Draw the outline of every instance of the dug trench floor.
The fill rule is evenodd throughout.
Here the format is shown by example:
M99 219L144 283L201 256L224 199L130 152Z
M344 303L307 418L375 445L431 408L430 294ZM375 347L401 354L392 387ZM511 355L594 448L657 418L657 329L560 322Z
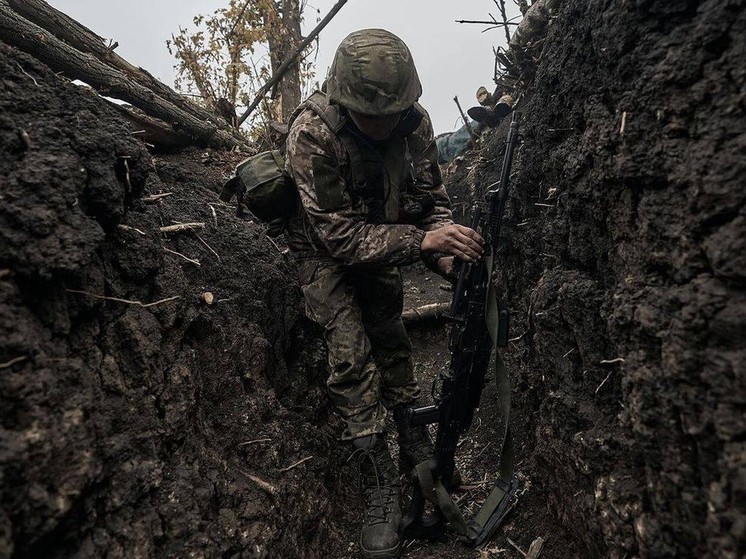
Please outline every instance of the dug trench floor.
M559 523L555 513L547 507L548 498L541 483L534 483L522 467L528 457L523 455L529 435L525 429L526 422L513 413L511 428L515 439L517 476L520 481L517 504L507 516L504 524L489 541L478 549L471 549L460 543L454 532L449 532L445 541L440 543L413 541L405 541L403 557L418 559L445 557L457 559L522 558L521 554L513 544L525 552L536 538L540 537L545 541L541 558L561 558L582 556ZM494 371L490 370L480 406L471 429L461 440L457 454L457 464L463 479L462 486L452 494L465 516L474 516L496 482L501 440ZM448 328L444 323L431 322L411 323L408 329L413 345L413 357L415 373L423 392L423 403L431 402L431 387L438 374L449 367ZM450 302L451 295L447 282L418 264L404 269L405 310L425 304ZM408 504L411 488L405 484L405 504ZM521 371L510 371L514 377Z

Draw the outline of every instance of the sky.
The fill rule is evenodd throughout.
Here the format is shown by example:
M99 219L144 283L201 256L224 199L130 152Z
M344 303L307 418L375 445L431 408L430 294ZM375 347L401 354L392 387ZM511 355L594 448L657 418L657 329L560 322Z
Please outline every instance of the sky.
M480 84L493 89L494 60L493 47L505 45L504 32L500 27L483 32L487 26L455 23L456 19L481 20L489 19L488 13L500 18L494 0L349 0L320 35L317 63L317 80L322 81L340 41L353 30L371 27L384 28L400 36L411 49L423 87L423 95L420 102L430 113L437 134L454 130L461 125L458 110L452 98L457 95L464 110L476 104L475 93ZM118 42L117 53L134 64L142 67L172 87L175 74L173 57L168 53L165 42L181 27L190 27L193 15L210 13L226 5L226 0L56 0L47 0L51 5L79 21L101 36ZM337 0L308 0L304 34L311 31L319 18L327 14ZM517 8L508 0L509 17L519 14Z

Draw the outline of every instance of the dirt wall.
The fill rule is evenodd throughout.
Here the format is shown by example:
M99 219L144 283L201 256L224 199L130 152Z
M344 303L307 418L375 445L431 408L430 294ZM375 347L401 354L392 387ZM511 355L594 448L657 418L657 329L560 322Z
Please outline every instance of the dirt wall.
M746 134L745 101L746 11L742 1L641 0L636 2L563 2L546 38L533 87L522 104L524 142L517 155L513 197L509 209L512 249L508 261L514 340L509 350L515 376L516 418L530 434L521 451L523 466L551 512L587 557L741 557L746 551L746 213ZM489 182L497 177L505 129L497 132L471 175ZM565 557L556 547L547 556Z
M330 523L330 488L337 489L344 459L335 442L323 389L324 353L318 335L303 321L294 269L259 226L243 223L213 193L237 156L208 152L154 157L102 99L62 78L31 58L0 43L0 359L0 557L325 557L338 552L340 526ZM205 222L200 231L164 234L158 228L178 222ZM173 193L155 204L144 204L142 194ZM216 302L207 306L199 296L209 290ZM174 252L201 262L199 268Z

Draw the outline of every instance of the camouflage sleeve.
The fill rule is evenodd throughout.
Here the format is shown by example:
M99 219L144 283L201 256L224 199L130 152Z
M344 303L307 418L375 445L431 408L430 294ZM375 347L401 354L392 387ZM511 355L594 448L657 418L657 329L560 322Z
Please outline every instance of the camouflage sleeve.
M420 125L410 137L409 142L410 151L415 169L415 182L414 189L416 194L427 193L433 197L435 205L431 212L422 218L419 226L427 232L453 223L450 205L450 200L443 184L438 161L438 151L430 118L426 111L418 106L425 114Z
M287 140L286 167L297 185L302 206L312 227L332 257L348 264L371 264L379 266L395 266L413 263L420 259L420 247L425 232L411 225L378 225L365 223L366 214L353 206L340 170L340 162L343 154L335 145L337 141L333 134L317 117L305 115L298 118L291 129Z

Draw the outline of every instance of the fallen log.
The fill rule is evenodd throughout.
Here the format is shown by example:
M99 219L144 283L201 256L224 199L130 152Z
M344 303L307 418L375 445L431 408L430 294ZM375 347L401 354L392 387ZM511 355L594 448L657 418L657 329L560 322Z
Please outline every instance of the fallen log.
M106 40L77 21L42 0L7 0L13 10L27 20L37 25L79 51L90 54L107 64L119 70L136 83L154 91L161 97L199 119L213 122L220 127L220 124L212 113L190 101L157 79L144 69L133 65L113 51L118 44L108 45ZM245 140L227 127L222 127L239 141Z
M198 143L218 148L226 148L238 147L242 143L231 134L219 129L215 124L200 119L158 96L151 90L129 79L124 73L100 61L94 56L80 52L37 25L23 18L12 10L7 0L0 0L0 39L24 51L46 64L55 71L64 73L69 77L83 81L103 94L121 99L166 122L187 133Z
M402 319L405 324L412 324L422 322L439 320L443 319L450 308L450 303L433 303L418 307L405 309L402 315Z
M165 150L190 146L193 142L193 138L183 130L177 129L161 120L149 116L142 111L134 107L127 105L122 105L111 102L110 106L119 112L131 125L134 133L135 131L139 132L139 136L144 142Z

